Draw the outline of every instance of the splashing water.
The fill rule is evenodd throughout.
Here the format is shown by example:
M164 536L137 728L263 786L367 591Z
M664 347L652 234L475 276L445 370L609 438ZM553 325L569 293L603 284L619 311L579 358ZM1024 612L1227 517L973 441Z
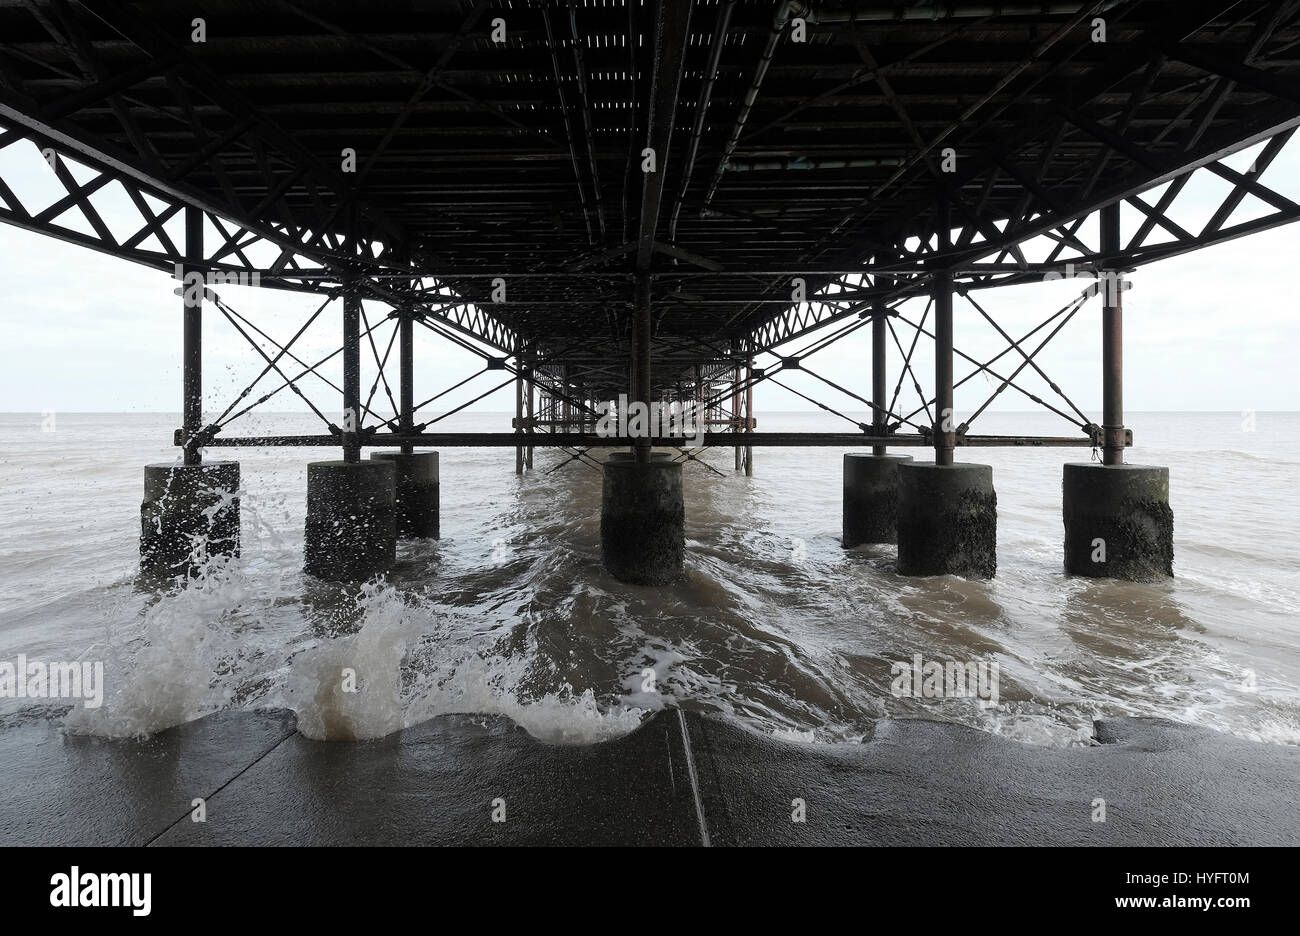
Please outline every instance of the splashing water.
M1216 416L1190 416L1146 430L1142 460L1172 468L1177 579L1151 585L1070 579L1060 572L1060 452L980 450L980 459L994 464L999 497L999 573L991 582L898 577L891 547L839 547L840 451L760 450L754 479L730 474L730 450L707 456L727 477L686 465L688 562L685 581L663 590L628 587L605 575L599 562L599 473L579 464L544 473L560 457L538 450L538 470L517 480L500 450L447 450L442 457L443 540L400 544L398 564L385 580L356 585L323 583L301 573L306 456L294 450L241 450L243 551L239 559L209 558L186 586L158 587L135 576L140 467L160 455L149 444L166 437L171 417L60 417L70 432L52 438L0 420L13 444L0 480L0 659L103 660L107 692L99 709L0 698L0 713L66 711L66 730L112 738L148 735L221 709L290 708L306 736L344 741L377 738L447 712L504 715L546 742L589 743L628 733L649 712L673 704L724 714L770 735L810 743L859 741L885 716L951 720L1034 744L1087 744L1093 717L1155 715L1273 743L1300 744L1300 641L1296 641L1300 554L1289 533L1300 521L1294 500L1258 498L1257 491L1288 491L1300 458L1300 417L1287 416L1276 433L1247 440L1257 448L1207 465L1177 440L1205 438ZM999 703L985 709L966 699L897 698L891 690L891 667L918 654L932 661L996 661L1000 672ZM817 417L792 416L768 428L807 431ZM468 417L463 430L494 428Z

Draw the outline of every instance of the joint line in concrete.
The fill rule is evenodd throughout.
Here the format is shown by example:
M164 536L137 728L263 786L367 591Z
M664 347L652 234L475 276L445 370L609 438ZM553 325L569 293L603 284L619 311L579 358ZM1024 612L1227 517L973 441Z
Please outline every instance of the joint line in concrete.
M678 708L677 712L683 743L686 764L698 820L702 843L703 847L711 847L711 843L699 788L698 779L691 746L688 727L683 709Z
M294 727L285 734L248 764L210 793L203 797L205 802L211 800L232 783L251 769L290 738L297 733L296 721ZM170 830L178 825L192 814L192 809L187 809L180 817L159 831L144 843L144 847L151 847Z

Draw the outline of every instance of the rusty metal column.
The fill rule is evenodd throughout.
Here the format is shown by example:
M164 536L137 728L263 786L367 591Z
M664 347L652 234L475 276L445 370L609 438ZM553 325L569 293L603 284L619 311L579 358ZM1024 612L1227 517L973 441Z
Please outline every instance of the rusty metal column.
M745 432L752 432L755 427L753 392L753 357L747 357L745 403ZM744 459L745 473L748 478L753 476L753 446L746 445L744 451Z
M641 272L637 274L635 288L633 373L631 402L639 401L649 408L651 391L650 336L652 324L651 299L651 278L649 273ZM647 464L650 460L650 438L637 438L634 444L635 461Z
M730 347L733 364L731 372L732 391L730 409L732 433L740 431L741 399L740 387L741 381L741 371L739 363L736 359L736 353L739 349L739 341L733 338L730 343ZM737 445L734 449L734 470L739 471L742 466L742 456L741 447Z
M515 414L515 432L517 437L523 434L523 340L518 338L516 348ZM522 476L525 461L523 445L516 445L515 473Z
M992 578L997 572L997 511L991 466L953 460L958 434L955 411L954 359L953 276L950 270L934 270L931 285L935 316L935 407L933 431L934 463L904 462L898 463L896 529L898 548L896 570L907 576L957 575L969 578ZM938 240L941 251L951 246L951 229L947 203L939 204Z
M399 329L400 405L399 428L404 435L411 435L414 430L413 410L414 406L413 371L413 335L414 309L400 309ZM404 442L401 447L402 454L414 454L414 443Z
M574 414L572 402L574 395L574 390L570 380L570 372L569 365L564 365L562 373L562 384L565 397L559 407L562 413L563 431L567 433L575 431L572 423Z
M526 434L532 436L533 430L535 413L534 402L534 394L535 388L533 379L535 375L533 370L530 366L525 372L526 378L524 387L526 396L525 414L527 422ZM531 470L533 466L534 447L530 444L526 449L525 456L526 467Z
M219 555L238 556L240 551L240 467L238 461L203 461L199 442L203 436L202 397L202 305L205 282L202 211L192 207L185 210L185 263L178 265L182 303L182 425L176 436L182 447L183 465L169 461L144 466L144 497L140 509L140 560L142 572L170 577L179 574L192 575L203 566L206 558Z
M345 281L343 319L343 407L344 411L343 444L343 456L345 461L356 462L360 460L361 448L359 431L361 423L361 373L360 318L361 306L359 282L353 275Z
M954 418L953 338L952 277L947 271L935 273L933 283L933 293L935 312L935 414L934 436L935 464L940 465L953 465L956 436Z
M199 465L202 460L201 451L191 442L200 434L203 427L202 420L202 301L204 297L204 284L200 283L193 297L187 283L187 276L193 272L201 272L197 265L203 261L203 213L199 208L187 207L185 215L185 251L187 260L195 264L182 266L181 289L183 308L183 416L184 464Z
M878 437L884 436L887 430L884 403L888 392L886 378L886 307L881 303L875 303L872 310L872 391L871 398L874 405L872 422L874 435ZM882 444L873 446L873 455L882 456L887 455L887 446Z
M1122 316L1123 270L1106 265L1099 282L1103 292L1102 333L1103 414L1104 447L1102 460L1104 465L1120 465L1124 463L1125 434L1123 404L1123 361ZM1100 244L1102 256L1113 256L1121 250L1119 202L1100 209Z

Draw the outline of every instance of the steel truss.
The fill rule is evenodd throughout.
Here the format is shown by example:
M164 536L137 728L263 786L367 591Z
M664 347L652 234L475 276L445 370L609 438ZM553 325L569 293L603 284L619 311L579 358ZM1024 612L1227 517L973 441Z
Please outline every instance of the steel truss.
M451 392L497 371L502 380L452 413L515 383L515 431L480 435L480 445L514 445L521 471L536 446L553 446L588 464L597 407L617 387L638 399L699 403L711 428L706 446L732 445L738 469L752 470L752 447L796 438L754 432L753 388L768 380L854 425L854 433L805 436L801 444L938 445L942 395L983 373L998 384L988 399L951 432L953 445L1103 444L1116 426L1097 426L1044 371L1037 355L1098 291L1094 286L1022 337L1012 338L975 297L977 291L1070 275L1105 277L1298 220L1300 204L1262 181L1300 125L1300 82L1287 71L1300 2L1257 3L1246 42L1215 49L1186 41L1217 21L1199 2L1173 5L1159 28L1124 34L1125 4L1079 4L1077 12L1049 24L1032 52L940 129L928 128L894 86L901 61L880 63L859 23L830 14L808 17L814 36L850 36L862 65L839 86L809 94L777 119L747 126L775 56L795 53L783 39L796 5L780 4L719 154L700 144L733 18L731 3L707 19L687 0L661 4L651 43L629 52L631 73L648 76L630 95L634 129L621 212L606 199L584 48L575 16L564 22L542 3L532 29L558 105L556 126L533 123L457 87L450 74L489 6L476 2L449 34L432 68L421 67L292 3L299 16L373 56L417 86L353 179L343 176L264 108L129 3L113 0L34 0L25 6L60 54L37 58L0 42L0 154L33 146L65 194L43 207L0 173L0 221L169 273L319 294L325 302L285 341L230 306L213 284L201 296L263 359L262 373L213 420L194 410L202 367L187 350L186 421L176 440L195 459L203 447L247 444L308 445L456 445L463 436L427 431L450 412L420 421L420 413ZM450 264L366 190L424 98L439 88L466 108L565 158L587 243L559 261L506 266ZM884 172L868 197L848 204L820 195L835 217L762 212L724 198L734 174L810 167L742 153L864 86L876 89L911 142L905 154L875 163ZM412 333L417 326L482 358L481 371L421 402L410 396ZM995 439L968 434L969 426L1007 388L1073 424L1076 437ZM893 388L843 388L808 367L809 356L871 326L875 368L883 375L890 346L897 366ZM806 244L783 265L711 257L678 243L702 219L724 220L738 239L761 232ZM228 425L288 389L324 422L324 436L231 437ZM960 351L932 318L955 296L1008 342L1004 351L984 361ZM1116 52L1085 77L1040 93L1082 50L1077 28L1099 9L1115 10ZM672 153L685 73L703 69L679 177L632 172L642 142ZM912 366L923 340L971 364L970 373L930 393ZM345 323L339 349L311 363L294 352L299 337L335 302ZM1211 177L1228 187L1219 204L1196 226L1177 221L1194 179ZM778 379L796 370L873 413L866 424ZM303 388L322 384L341 395L356 424L339 425ZM127 69L109 65L103 48L104 27L146 57ZM704 304L726 317L685 335L671 323ZM1217 124L1221 111L1240 100L1250 102L1230 141ZM137 214L126 222L102 209L110 191L124 196ZM500 279L527 297L486 302L487 284ZM363 396L358 357L368 347L377 377ZM1117 205L1128 205L1142 220L1120 239ZM1046 382L1053 396L1034 394L1020 380L1027 369ZM710 34L695 63L687 41L696 25ZM955 22L928 49L956 42L967 24ZM947 146L957 154L957 172L943 172L936 156ZM323 364L344 357L341 384L321 374ZM1232 168L1230 156L1258 145L1250 167ZM917 318L904 314L904 303L922 297L932 302ZM994 123L1015 114L1018 133L1000 135ZM43 81L67 88L58 98L36 94ZM570 323L587 318L601 326L569 335ZM362 299L392 310L372 322ZM796 277L809 289L807 301L791 301ZM457 214L466 230L496 230Z

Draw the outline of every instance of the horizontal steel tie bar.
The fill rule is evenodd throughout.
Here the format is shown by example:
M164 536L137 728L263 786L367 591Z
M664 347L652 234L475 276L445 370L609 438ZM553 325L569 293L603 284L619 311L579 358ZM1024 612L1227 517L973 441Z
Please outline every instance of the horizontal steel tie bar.
M637 440L630 437L603 437L587 433L428 433L406 434L374 432L362 441L366 447L394 447L404 444L439 447L518 447L523 439L531 447L580 448L620 448L632 446ZM855 433L759 433L709 432L703 436L703 446L836 447L855 448L864 446L923 447L933 444L932 440L922 435L875 436ZM1092 437L1006 436L968 436L958 439L959 447L1093 447ZM338 438L333 435L216 437L207 444L213 447L285 447L338 446ZM684 443L695 444L695 437L653 437L652 446L678 448ZM1132 430L1127 430L1126 445L1132 445Z

